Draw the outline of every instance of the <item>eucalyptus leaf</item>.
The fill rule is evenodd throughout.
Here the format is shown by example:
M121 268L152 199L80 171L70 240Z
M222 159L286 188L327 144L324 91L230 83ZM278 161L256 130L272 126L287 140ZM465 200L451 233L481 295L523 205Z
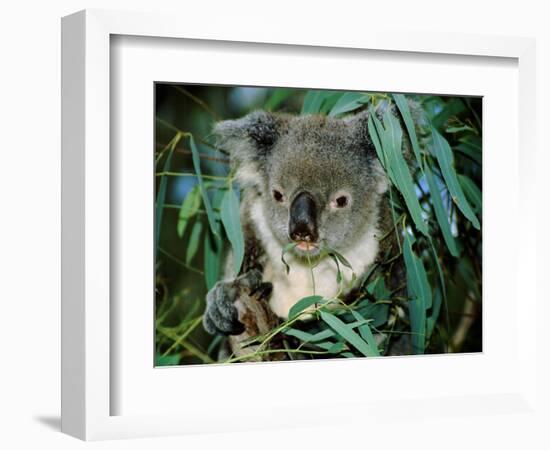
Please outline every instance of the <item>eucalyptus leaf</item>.
M216 235L209 230L205 233L204 244L204 277L207 288L209 290L215 285L219 278L222 248L222 243L220 238L218 237L220 233L219 228ZM215 222L214 226L219 227L219 223Z
M385 152L382 143L382 138L385 134L385 130L377 117L373 108L371 108L369 113L368 122L368 126L369 134L374 145L377 156L382 166L385 170L392 183L396 186L397 182L394 175L389 166Z
M464 125L460 126L448 126L445 130L446 133L457 133L466 131L470 132L477 133L477 130L467 125Z
M346 92L340 97L336 103L332 108L329 113L329 117L335 117L342 114L353 111L362 107L367 101L368 103L370 97L362 93L352 92Z
M294 89L284 88L275 88L271 95L264 105L265 109L272 111L274 110L289 97L294 93Z
M156 199L155 212L155 239L156 249L159 249L160 236L163 213L168 183L168 177L164 174L161 178ZM174 152L177 144L181 138L181 134L178 132L169 144L169 149L167 157L163 166L163 172L169 172L172 158Z
M482 195L480 190L474 181L468 177L464 175L458 174L459 182L466 196L473 206L475 211L478 215L482 210Z
M443 235L446 244L452 256L458 257L459 253L455 239L451 231L451 227L449 219L444 207L440 192L438 188L433 174L428 164L425 166L425 176L430 192L430 200L434 207L436 218Z
M328 339L333 337L337 334L330 328L327 328L314 334L309 333L305 331L289 327L283 330L284 334L295 337L299 339L304 342L313 343ZM365 324L369 322L363 319L360 321L356 321L348 324L347 326L353 329Z
M179 363L180 359L180 355L178 354L168 355L164 356L158 353L157 353L155 357L155 366L169 366L176 365Z
M426 338L429 339L432 334L438 319L442 302L442 294L440 290L436 288L435 292L432 309L432 313L430 315L427 319L426 328Z
M453 116L457 115L466 109L466 107L460 98L455 97L444 103L438 114L435 115L432 119L433 126L438 129L439 129Z
M332 329L365 356L376 356L377 352L370 348L370 347L360 336L337 317L329 312L321 311L320 313L322 320L326 322Z
M201 199L200 188L198 184L192 188L186 196L182 203L178 216L177 229L177 233L180 238L184 235L185 231L190 219L197 214L200 208L201 203Z
M215 218L209 198L203 181L200 163L200 156L193 137L192 134L189 139L192 155L192 159L194 168L196 174L202 197L208 220L210 227L211 232L219 238L219 231L215 225Z
M407 232L405 235L403 252L407 273L407 282L409 293L411 299L409 302L409 312L411 325L413 350L416 354L424 353L425 345L426 323L426 311L431 305L432 301L431 294L431 290L424 267L421 260L414 254L410 237Z
M395 180L396 186L402 194L410 214L418 230L424 235L428 236L428 228L422 216L422 211L415 190L411 173L402 153L402 131L397 120L388 109L384 116L384 121L385 131L382 136L381 140L387 163L390 168Z
M432 135L434 143L434 150L444 179L451 195L453 201L464 215L473 225L476 229L480 229L480 223L468 202L459 183L453 164L453 156L452 151L447 141L432 127Z
M393 94L393 97L402 117L406 127L413 149L417 162L420 168L424 168L423 167L421 156L421 152L417 137L413 120L410 111L409 105L407 100L403 94Z
M313 90L309 90L305 95L301 111L301 115L311 114L315 114L320 112L321 106L325 98L325 94L323 91Z
M326 96L322 104L319 112L322 114L328 114L343 94L342 92L334 91L331 94Z
M473 148L470 144L466 143L458 143L454 148L459 152L466 156L477 163L477 164L481 166L482 162L482 156L480 152Z
M335 336L335 332L331 329L327 329L317 333L313 334L300 330L293 328L288 328L283 331L287 335L295 337L299 339L304 342L315 342L324 340L329 338Z
M364 324L366 325L361 325L358 329L360 335L367 343L371 349L375 354L375 356L381 356L375 339L370 328L369 324ZM351 312L358 321L364 319L356 310Z
M370 325L374 327L378 327L382 325L388 321L389 313L389 305L387 302L383 303L379 302L372 302L368 300L363 301L365 302L361 302L357 309L360 314L368 320L370 321Z
M312 295L314 296L309 296L301 299L292 306L289 311L288 316L289 320L293 318L309 307L323 301L323 297L318 295Z
M285 259L285 255L296 247L297 243L290 243L284 246L281 256L281 261L283 262L287 275L290 271L290 267L287 263Z
M377 278L367 285L367 291L377 300L387 300L390 296L390 292L386 289L384 277L379 275Z
M244 256L244 239L240 219L240 210L239 201L233 189L228 189L225 194L221 203L221 209L220 213L222 222L228 238L231 244L233 251L234 270L236 275L240 273L240 271Z
M198 249L203 228L203 224L200 220L196 220L194 224L187 244L186 255L186 259L185 257L186 264L190 264L196 253Z

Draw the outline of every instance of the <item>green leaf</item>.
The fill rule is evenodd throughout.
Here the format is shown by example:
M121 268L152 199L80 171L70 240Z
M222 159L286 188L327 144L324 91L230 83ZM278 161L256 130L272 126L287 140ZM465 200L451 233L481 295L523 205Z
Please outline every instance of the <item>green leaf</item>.
M160 181L159 188L156 199L155 212L155 239L156 249L158 249L159 245L163 211L165 202L168 180L167 176L163 175ZM163 172L170 172L170 166L173 154L177 144L181 138L181 134L178 132L169 144L169 152L163 167Z
M322 320L326 322L332 329L365 356L376 356L377 352L370 348L370 346L354 331L337 317L330 313L322 311L320 313Z
M393 97L397 105L402 117L406 127L413 149L418 164L421 169L423 167L420 148L417 137L413 120L410 111L408 103L404 95L402 94L393 94Z
M190 264L198 249L201 235L202 234L203 226L202 222L198 219L194 224L192 231L187 244L186 255L186 264Z
M476 135L470 134L466 134L459 139L459 143L455 147L456 150L462 153L474 161L481 166L482 162L482 142L480 137Z
M327 341L325 342L321 342L315 343L315 345L327 351L332 354L337 354L341 352L345 348L345 344L344 341L340 341L336 342Z
M336 103L332 108L329 113L329 117L335 117L342 114L361 108L371 98L362 93L352 92L347 92L341 96Z
M343 94L342 92L334 91L324 99L320 111L320 113L324 114L328 114L333 107L337 102L339 99Z
M317 114L321 112L324 101L325 102L330 98L336 95L344 95L333 91L313 90L309 90L305 96L301 112L302 115L311 114Z
M382 325L388 321L389 313L389 303L375 303L367 300L359 305L357 309L363 317L370 321L370 325L374 327L378 327Z
M411 325L413 350L415 354L420 354L424 353L425 346L426 324L426 310L431 306L432 302L431 289L427 279L427 275L422 262L413 252L411 239L408 233L405 233L404 246L403 250L405 263L407 271L407 283L409 294L412 298L409 302L409 313Z
M296 247L297 243L290 243L284 246L281 256L281 260L285 267L287 275L288 274L290 270L290 266L287 263L285 259L285 257L286 253L287 253Z
M318 295L310 296L301 299L291 307L289 311L288 318L290 320L309 307L323 301L323 297Z
M329 249L328 251L330 255L332 255L336 257L341 264L353 271L353 267L352 266L346 258L340 253L333 249Z
M442 103L442 108L440 112L432 118L433 125L436 129L440 129L447 120L452 116L456 116L467 108L459 97L453 97L448 101Z
M376 116L375 112L372 107L369 112L368 122L368 126L369 134L374 145L376 150L377 156L382 166L386 171L391 180L394 185L396 184L395 179L388 166L385 153L381 142L381 137L384 133L385 130L383 129L382 125Z
M292 336L297 338L304 342L310 343L314 343L328 339L337 335L331 328L327 328L314 334L309 333L304 331L292 328L287 328L282 331L287 335ZM353 322L347 325L349 327L352 329L368 323L368 321L364 319L360 321Z
M337 267L337 273L336 280L338 284L342 283L343 279L339 264L341 264L351 270L352 276L350 282L351 286L355 283L356 279L356 275L351 265L347 259L343 255L336 251L332 249L328 249L326 254L333 259Z
M435 263L438 273L440 285L440 289L436 289L436 294L432 306L432 315L427 320L427 325L426 340L430 336L433 329L433 325L430 330L430 320L436 321L438 318L442 297L444 301L447 308L447 299L445 278L433 241L430 236L428 240L432 251L432 257Z
M327 329L322 331L315 334L308 333L301 330L296 329L292 328L284 329L284 333L290 336L296 337L297 338L304 342L315 342L327 339L335 335L335 334L331 329Z
M436 218L443 235L446 244L452 256L458 257L459 253L454 236L452 235L450 222L444 207L441 195L432 172L428 164L426 164L425 171L425 175L428 185L430 193L430 199L434 207Z
M402 194L410 214L418 230L424 235L428 236L428 228L422 216L422 211L415 190L411 173L402 153L402 131L398 121L388 109L384 116L384 121L385 131L381 137L382 146L385 154L387 163L391 170L396 186Z
M198 150L195 144L193 136L190 136L189 138L192 155L192 159L194 168L198 181L199 186L211 231L215 235L219 238L219 232L215 225L215 217L212 208L202 177L201 169L200 164L200 158Z
M180 359L180 355L179 354L163 356L161 354L157 353L155 357L155 366L167 366L176 365L178 364Z
M440 281L441 288L445 297L445 279L441 265L438 256L435 246L431 237L429 237L428 240L432 253L432 257L436 266L436 267ZM428 307L432 306L430 304Z
M370 328L369 324L366 324L359 327L358 330L360 335L368 344L371 349L375 354L375 356L381 356L375 339ZM356 311L352 311L352 313L357 320L365 319Z
M219 278L222 246L221 239L218 237L208 230L205 234L204 243L204 277L207 288L209 290L215 285ZM219 222L214 225L219 228ZM219 237L219 229L218 231L218 235Z
M227 235L233 250L233 258L235 274L239 275L244 256L244 241L240 219L240 210L239 201L233 189L230 189L226 191L221 204L221 220L224 226Z
M377 278L367 285L367 291L377 300L386 300L390 298L390 292L386 289L384 277L379 275Z
M446 133L457 133L465 131L474 132L472 133L477 133L477 130L467 125L463 125L461 126L448 126L445 130Z
M474 181L468 177L464 175L458 174L459 182L465 194L468 199L473 205L475 212L479 214L482 210L482 195L480 190Z
M189 192L183 201L181 207L179 211L177 227L177 233L180 238L184 235L185 231L190 219L199 211L201 203L200 189L199 185L195 185Z
M466 218L471 222L476 229L480 229L480 224L478 220L466 199L458 180L457 175L453 166L453 156L452 151L447 141L432 127L432 135L434 143L434 149L442 174L453 201Z
M264 106L266 110L272 111L278 107L282 103L291 95L293 94L294 90L286 88L275 88L272 93L268 100L266 101Z
M428 339L432 334L438 319L442 302L442 295L440 290L436 288L435 292L432 310L432 314L427 318L426 327L426 338Z
M454 147L456 150L468 157L477 163L477 164L481 166L482 162L482 154L477 151L473 149L472 148L469 144L464 143L460 143Z

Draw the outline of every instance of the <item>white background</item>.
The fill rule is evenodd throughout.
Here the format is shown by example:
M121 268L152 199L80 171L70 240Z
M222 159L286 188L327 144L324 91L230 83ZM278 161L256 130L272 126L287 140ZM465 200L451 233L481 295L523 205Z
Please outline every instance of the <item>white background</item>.
M519 387L520 343L514 330L518 319L515 291L518 280L516 262L504 260L500 254L503 242L510 242L509 255L516 255L517 240L508 239L519 228L517 124L516 116L500 113L508 108L516 111L517 62L492 58L455 58L374 52L332 52L304 47L289 52L279 46L183 43L170 39L118 37L111 46L112 61L111 90L112 105L111 126L117 131L111 141L112 167L118 175L111 181L111 207L117 218L111 221L111 249L118 256L111 263L111 280L117 280L110 301L116 312L115 331L111 336L111 350L116 352L111 369L111 381L116 387L111 393L111 414L121 416L193 412L187 423L202 413L209 417L213 427L217 414L226 425L228 415L253 413L247 422L254 429L278 407L285 411L285 419L294 413L297 421L305 414L298 412L304 404L317 405L314 410L332 410L352 399L356 403L388 405L392 400L437 398L510 393ZM327 87L348 90L367 88L375 91L443 92L447 94L483 95L484 155L483 227L484 271L483 300L484 325L483 355L343 361L307 363L188 367L159 370L152 367L154 341L149 331L154 321L152 305L154 291L153 218L154 193L152 183L144 183L154 170L151 154L154 127L151 118L154 102L152 86L155 80L231 84ZM243 402L243 392L267 392L269 403L262 396L246 399L247 407L237 410L235 406ZM361 411L362 419L376 422L380 414L369 416L364 406ZM205 386L209 391L182 389L186 386ZM459 415L458 406L452 406L452 415ZM327 390L327 383L337 388ZM462 382L449 382L458 377ZM531 343L527 336L523 342Z
M207 27L209 14L218 9L220 15L229 14L242 4L247 14L257 13L256 20L268 20L289 27L303 28L305 22L317 23L333 34L351 27L367 27L376 21L413 30L466 32L538 37L538 168L540 188L548 188L546 169L550 164L544 132L550 122L548 81L550 77L550 35L547 29L548 14L543 9L543 2L525 0L509 7L503 2L460 1L449 4L438 1L395 1L386 3L348 2L289 2L220 2L219 6L204 0L189 5L181 1L71 1L54 2L22 1L5 5L0 16L1 50L0 84L1 164L0 186L2 213L0 224L0 250L2 258L0 339L2 343L0 448L82 448L85 444L59 433L60 263L59 259L60 143L60 17L79 9L92 7L141 10L179 10L184 27L186 20L199 20L203 15ZM539 422L521 416L502 415L498 416L418 421L413 418L397 423L364 428L321 425L317 428L279 432L199 436L86 444L101 448L150 448L162 446L184 448L256 448L343 447L354 444L387 448L457 448L490 446L499 448L548 448L550 439L545 431L550 419L539 416ZM549 215L545 210L539 220L539 274L542 281L546 271L544 250L548 251L548 237L544 233ZM540 352L548 354L548 332L543 329L547 308L533 315L533 323L539 323ZM548 364L541 359L541 381L548 378ZM548 389L541 386L541 392L549 406ZM539 205L548 205L547 195L540 195Z

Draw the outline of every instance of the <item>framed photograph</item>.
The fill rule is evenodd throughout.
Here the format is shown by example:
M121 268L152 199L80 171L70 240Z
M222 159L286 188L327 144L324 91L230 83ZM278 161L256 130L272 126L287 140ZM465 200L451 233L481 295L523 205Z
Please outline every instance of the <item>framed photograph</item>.
M482 97L475 97L237 86L156 83L155 88L155 293L155 366L268 361L303 361L319 359L482 352Z
M443 415L496 414L504 409L518 413L532 411L535 392L535 331L529 322L535 308L534 273L524 264L536 245L528 232L534 222L529 171L533 161L534 43L527 39L368 31L331 36L318 32L299 34L222 26L211 32L165 15L85 11L64 18L62 32L63 180L62 431L86 440L312 425L324 421L378 420L381 410L386 420L407 414L428 416L431 404Z

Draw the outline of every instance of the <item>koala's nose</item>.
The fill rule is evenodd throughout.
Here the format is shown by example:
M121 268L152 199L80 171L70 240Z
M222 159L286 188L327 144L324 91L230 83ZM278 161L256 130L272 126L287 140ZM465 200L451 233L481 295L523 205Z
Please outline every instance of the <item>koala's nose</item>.
M289 216L289 235L292 240L297 241L301 241L314 242L318 240L318 235L316 221L316 205L312 195L306 192L302 192L295 197L290 207Z

